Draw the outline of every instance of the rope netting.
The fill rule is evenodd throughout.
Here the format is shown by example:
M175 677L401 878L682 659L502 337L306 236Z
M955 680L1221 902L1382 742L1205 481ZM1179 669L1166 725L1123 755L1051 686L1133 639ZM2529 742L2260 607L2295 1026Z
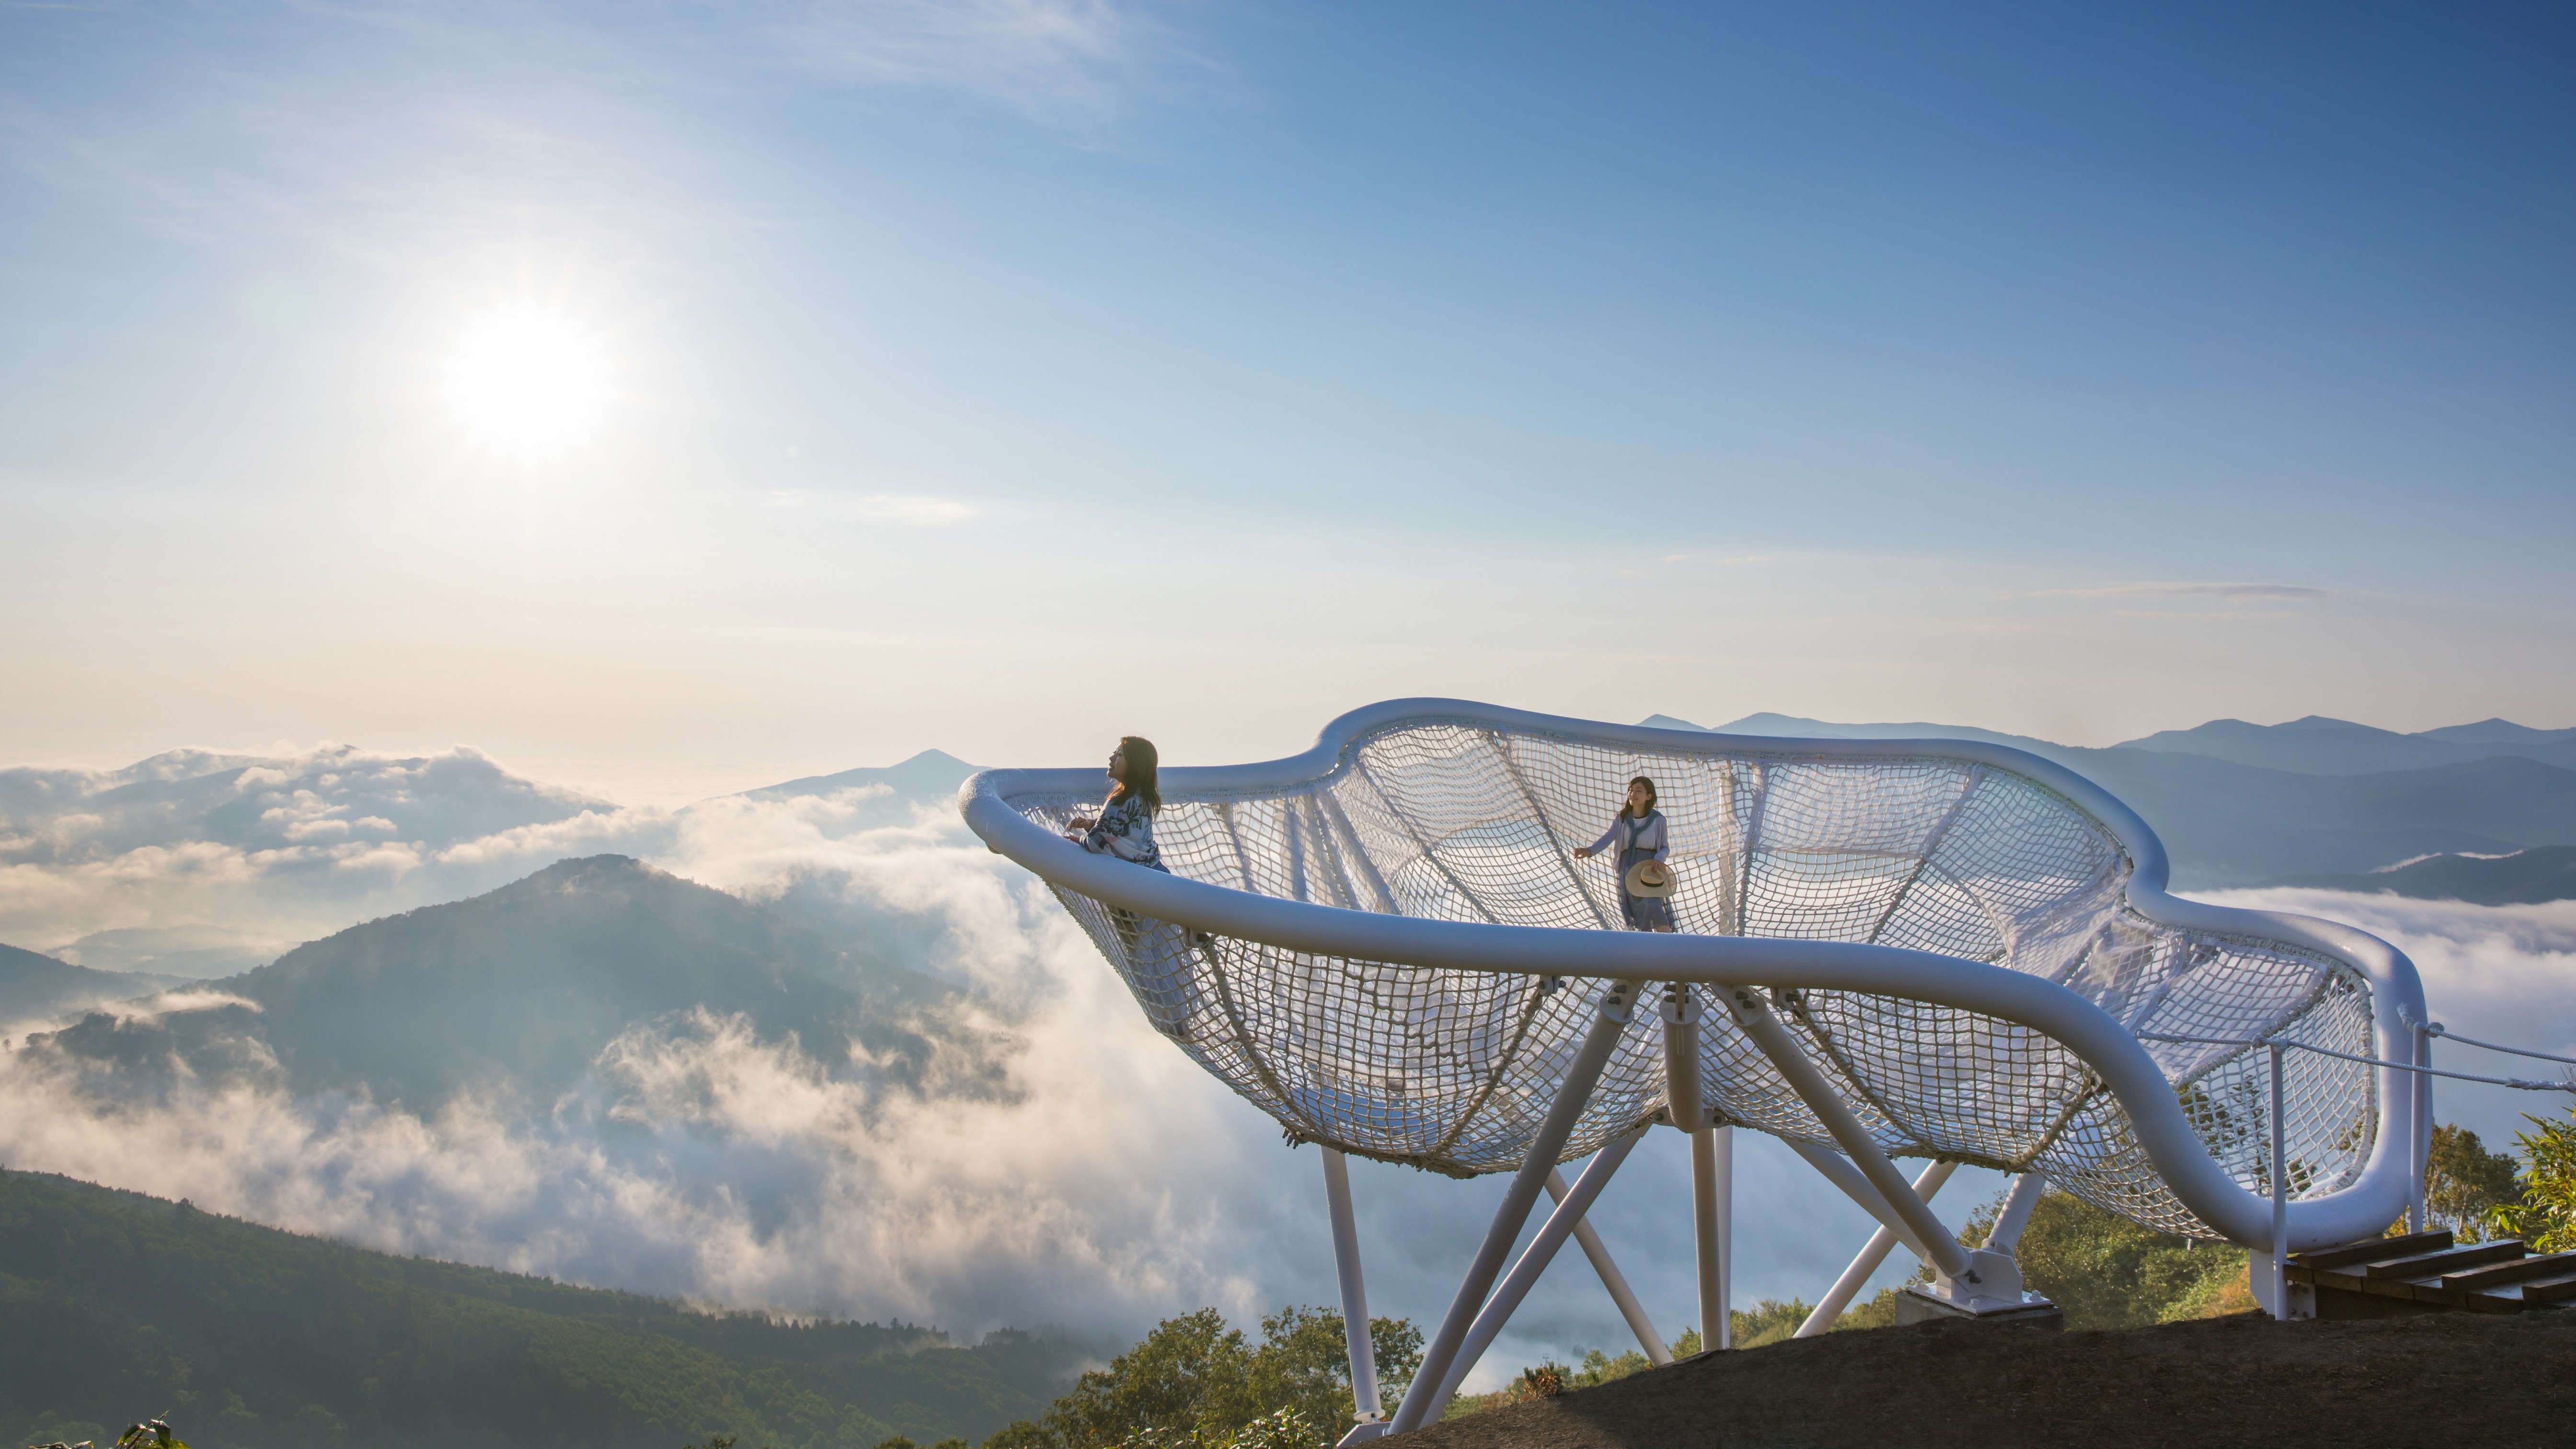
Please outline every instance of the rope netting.
M1478 723L1414 719L1362 736L1325 778L1280 791L1165 791L1154 834L1173 873L1225 888L1364 911L1502 925L1616 929L1622 920L1615 863L1570 855L1607 828L1633 775L1653 777L1670 834L1677 927L1695 933L1875 942L1999 965L2065 984L2134 1032L2246 1041L2271 1034L2364 1056L2371 1042L2368 986L2349 965L2277 942L2184 932L2143 918L2124 903L2130 865L2111 832L2067 799L2007 769L1927 756L1806 757L1736 742L1660 750ZM1154 1026L1296 1135L1369 1157L1466 1177L1518 1166L1588 1026L1602 982L1423 968L1308 954L1143 918L1058 887L1058 895L1126 980ZM2164 1187L2113 1097L2076 1053L2029 1028L1983 1014L1889 996L1809 990L1778 993L1782 1017L1888 1153L2039 1172L2085 1200L2162 1231L2217 1237ZM2214 1160L2251 1192L2269 1194L2269 1069L2259 1048L2147 1042ZM2335 1192L2359 1174L2378 1124L2371 1068L2294 1052L2284 1110L2293 1197ZM1702 987L1702 1109L1716 1120L1832 1147L1818 1119ZM1600 1081L1564 1156L1581 1156L1667 1107L1661 1020L1641 1009ZM1011 806L1053 830L1099 799L1018 794Z

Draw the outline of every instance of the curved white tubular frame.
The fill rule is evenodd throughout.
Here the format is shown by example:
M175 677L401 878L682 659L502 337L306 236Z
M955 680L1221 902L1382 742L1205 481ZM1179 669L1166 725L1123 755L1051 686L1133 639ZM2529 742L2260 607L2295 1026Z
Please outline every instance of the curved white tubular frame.
M2269 1249L2272 1205L2225 1174L2190 1127L2172 1084L2139 1041L2102 1009L2063 985L2004 967L1905 948L1837 941L1509 926L1418 918L1265 896L1140 868L1064 840L1008 803L1015 796L1100 796L1104 778L1097 769L983 771L962 785L958 803L968 825L991 847L1063 890L1189 929L1320 955L1452 971L1862 992L1992 1015L2042 1033L2080 1056L2122 1106L2149 1161L2181 1204L2236 1243ZM2410 1019L2425 1019L2421 986L2410 960L2386 942L2345 925L2304 916L2218 907L2168 895L2169 866L2161 842L2129 808L2091 782L2041 757L1979 741L1813 740L1733 736L1604 724L1450 699L1390 700L1342 715L1303 755L1243 766L1164 769L1165 795L1215 800L1323 784L1352 768L1358 744L1405 721L1455 723L1666 751L1813 761L1910 757L1962 762L2021 777L2059 796L2098 823L2129 858L2125 905L2146 919L2181 930L2277 942L2345 963L2368 983L2375 1055L2391 1062L2414 1058ZM2371 1152L2358 1178L2335 1192L2289 1205L2289 1237L2293 1251L2378 1234L2406 1208L2415 1146L2396 1132L2412 1074L2378 1067Z

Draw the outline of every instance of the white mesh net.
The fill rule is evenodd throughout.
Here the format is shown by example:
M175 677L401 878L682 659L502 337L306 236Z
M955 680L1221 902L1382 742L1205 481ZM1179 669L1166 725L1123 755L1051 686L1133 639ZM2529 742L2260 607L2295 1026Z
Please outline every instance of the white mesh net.
M1734 744L1649 750L1517 728L1414 718L1363 736L1328 779L1283 791L1166 792L1154 834L1172 872L1217 886L1359 910L1507 925L1616 929L1622 919L1615 862L1569 855L1607 828L1633 775L1653 777L1671 833L1675 919L1682 932L1875 942L1999 965L2064 983L2137 1034L2242 1040L2273 1033L2362 1056L2371 1046L2368 987L2348 965L2275 942L2182 932L2142 918L2123 903L2129 865L2110 832L2066 798L2007 770L1926 756L1820 757ZM1298 1136L1366 1156L1465 1177L1518 1166L1588 1025L1601 982L1419 968L1306 954L1147 920L1059 888L1060 897L1129 984L1155 1027ZM2040 1172L2086 1200L2160 1230L2214 1237L2160 1182L2116 1101L2075 1053L2023 1025L1897 997L1813 990L1781 994L1782 1017L1889 1153ZM2268 1070L2260 1050L2147 1042L2216 1162L2249 1190L2268 1195ZM2369 1067L2292 1052L2285 1113L2292 1196L2324 1195L2353 1181L2369 1154L2377 1120ZM1831 1147L1816 1117L1714 1002L1702 997L1703 1107L1723 1121ZM1564 1154L1586 1154L1666 1107L1661 1022L1637 1013ZM1055 830L1099 799L1020 794L1010 805Z

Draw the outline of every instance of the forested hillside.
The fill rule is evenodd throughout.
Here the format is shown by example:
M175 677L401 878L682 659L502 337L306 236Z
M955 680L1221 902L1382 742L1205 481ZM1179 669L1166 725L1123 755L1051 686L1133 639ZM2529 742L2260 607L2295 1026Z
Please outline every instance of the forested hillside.
M166 1412L181 1437L201 1449L333 1449L340 1445L671 1449L721 1433L774 1449L865 1449L898 1432L925 1444L952 1437L975 1439L1042 1411L1087 1359L1082 1348L1054 1336L1003 1331L961 1348L936 1329L851 1323L783 1324L758 1315L698 1313L674 1302L419 1259L396 1258L49 1175L0 1172L0 1432L20 1434L11 1444L110 1439L131 1418Z

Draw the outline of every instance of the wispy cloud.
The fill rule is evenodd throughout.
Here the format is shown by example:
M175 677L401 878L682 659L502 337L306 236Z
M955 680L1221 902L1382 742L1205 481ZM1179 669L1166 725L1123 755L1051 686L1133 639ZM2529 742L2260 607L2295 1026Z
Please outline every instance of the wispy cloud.
M864 518L882 519L920 527L940 527L964 524L985 516L989 510L980 505L963 500L927 495L880 494L857 499L851 506L853 513Z
M2220 599L2231 603L2320 599L2332 596L2332 590L2290 584L2255 582L2159 582L2124 583L2087 588L2036 590L2031 597Z
M22 86L0 102L0 162L59 189L105 198L145 226L190 237L293 237L382 262L419 266L463 249L521 247L532 236L576 257L649 256L658 237L723 216L767 212L731 182L740 168L715 162L689 108L801 82L809 87L889 86L954 93L1043 125L1083 124L1113 114L1158 76L1204 67L1161 25L1114 0L788 0L678 14L617 11L611 24L563 5L431 4L391 1L249 14L226 24L155 24L113 7L57 25L65 43L120 57L74 86Z
M789 6L766 27L791 64L828 79L858 84L892 84L960 91L1038 119L1068 120L1098 117L1114 110L1150 70L1183 54L1170 35L1131 6L1104 0L842 0Z

